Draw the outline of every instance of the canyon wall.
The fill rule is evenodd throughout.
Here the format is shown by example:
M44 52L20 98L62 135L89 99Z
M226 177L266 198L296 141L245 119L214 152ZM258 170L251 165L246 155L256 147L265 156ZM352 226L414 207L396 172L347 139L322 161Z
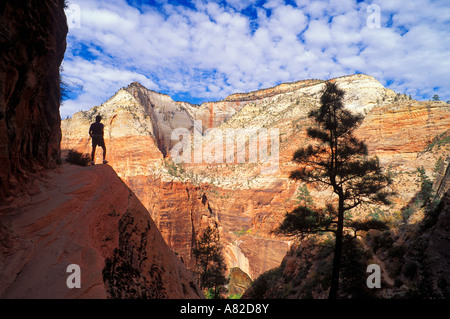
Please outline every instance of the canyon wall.
M115 171L107 165L84 168L62 163L60 154L61 122L59 111L61 94L59 69L66 45L67 25L63 0L8 1L0 2L0 240L0 298L203 298L191 273L167 245L149 213L130 189L117 175ZM160 163L162 156L158 148L138 147L143 145L156 145L157 141L153 136L141 133L152 128L144 124L131 131L126 128L109 136L122 143L118 155L123 165L118 167L123 173L135 172L144 164ZM124 123L135 120L129 112L116 115L110 122ZM77 283L73 276L79 275L79 287L70 287L70 282ZM84 146L84 141L74 134L75 144ZM71 265L79 266L79 272L72 273ZM129 133L134 134L130 142Z
M23 182L30 179L31 174L56 165L60 159L60 142L61 138L59 106L60 102L60 80L59 69L66 47L66 35L68 31L63 0L49 0L45 1L37 0L28 1L26 5L21 1L5 0L0 5L0 160L2 164L0 168L0 201L5 200L10 194L21 191Z
M218 226L228 268L238 267L253 279L265 271L278 266L291 244L290 239L273 235L273 230L279 225L285 214L297 205L297 183L288 179L289 174L295 167L291 157L298 147L309 142L305 132L312 124L307 116L309 111L318 106L324 81L313 80L297 82L246 94L235 94L221 101L204 103L199 106L173 101L170 97L146 89L136 82L120 90L108 101L88 111L80 112L62 123L63 136L62 148L90 152L87 131L96 114L104 116L106 142L110 163L149 211L169 246L180 255L188 266L192 266L192 249L195 238L207 225ZM378 155L384 167L393 173L399 193L392 207L380 207L389 215L399 210L413 198L418 188L415 171L422 164L430 175L437 160L449 147L424 151L435 137L444 132L450 123L449 105L439 102L418 102L385 88L371 76L359 74L332 80L345 90L345 106L366 116L356 134L365 140L372 155ZM260 162L250 164L247 153L245 163L230 162L177 164L172 161L170 150L179 140L170 141L172 131L180 127L189 131L191 137L198 132L192 123L197 120L201 121L204 141L214 134L244 128L277 129L279 134L279 160L277 170L267 173ZM327 200L327 193L320 189L310 188L311 195L318 204ZM249 150L239 150L236 145L233 155ZM215 131L205 132L205 128L214 128ZM238 135L235 142L246 138ZM102 155L100 149L97 154L98 161Z

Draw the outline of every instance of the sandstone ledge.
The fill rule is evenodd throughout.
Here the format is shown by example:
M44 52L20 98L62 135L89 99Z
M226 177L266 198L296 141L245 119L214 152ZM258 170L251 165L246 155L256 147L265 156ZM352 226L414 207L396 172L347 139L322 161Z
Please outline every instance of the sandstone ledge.
M5 298L187 298L199 298L201 294L195 285L192 275L167 246L148 212L134 194L108 165L100 165L85 167L66 164L47 172L47 177L36 183L34 194L25 199L23 197L8 205L0 207L0 297ZM66 271L68 264L78 264L81 269L81 288L68 289L66 282L69 275Z

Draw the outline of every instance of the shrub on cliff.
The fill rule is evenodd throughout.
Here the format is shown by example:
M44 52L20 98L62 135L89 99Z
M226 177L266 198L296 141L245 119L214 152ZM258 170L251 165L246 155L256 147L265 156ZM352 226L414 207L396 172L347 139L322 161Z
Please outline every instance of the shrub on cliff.
M195 247L193 250L193 254L196 262L194 271L198 277L200 286L206 293L207 299L219 299L226 291L226 286L228 282L227 278L225 276L226 267L222 253L222 248L219 241L219 235L217 227L213 228L208 226L199 240L195 240Z
M87 166L91 160L91 159L89 154L85 154L78 152L75 150L69 150L66 160L66 162L70 162L69 163L81 166Z

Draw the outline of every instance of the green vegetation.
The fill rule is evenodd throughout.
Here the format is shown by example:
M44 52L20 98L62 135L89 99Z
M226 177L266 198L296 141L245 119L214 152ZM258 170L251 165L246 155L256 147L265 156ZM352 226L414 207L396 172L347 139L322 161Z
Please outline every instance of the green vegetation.
M432 187L432 182L426 174L423 166L417 169L419 177L419 180L421 187L416 199L416 205L424 207L425 211L425 217L421 225L421 231L425 230L431 227L436 223L438 216L440 199L437 197L435 192Z
M420 183L420 189L414 198L412 202L405 207L402 211L402 216L405 222L409 219L410 216L420 209L424 209L425 216L421 227L423 230L428 228L435 224L437 216L436 215L436 209L438 205L439 201L432 187L433 182L431 180L427 175L423 166L417 168L417 182Z
M185 171L182 163L178 164L173 162L174 161L164 159L163 163L165 168L167 168L169 174L175 177L178 177L184 180L184 177Z
M238 231L235 231L234 234L239 237L244 235L249 234L251 233L251 229L249 228L244 228Z
M432 182L428 177L423 166L422 166L418 168L417 167L418 178L419 176L420 187L421 187L416 200L416 204L417 204L421 207L430 207L433 203L434 192L432 188Z
M443 156L439 157L435 164L433 171L434 173L438 173L443 167L444 163L444 161L442 157Z
M272 288L275 287L283 273L283 268L281 266L276 268L269 270L262 274L253 282L251 287L252 291L251 299L263 299L268 291Z
M403 209L401 213L402 218L404 222L408 222L407 221L413 213L418 209L413 206L409 205L404 208Z
M425 149L424 152L432 151L434 147L437 147L438 149L445 145L450 144L450 130L448 130L436 136Z
M200 287L205 291L205 296L209 299L216 299L221 298L226 291L226 285L228 281L224 274L226 269L226 266L222 254L222 249L220 245L218 229L208 226L199 240L195 240L195 246L193 250L193 254L195 258L195 267L194 272L197 274Z
M298 194L297 198L299 206L300 205L307 206L307 207L311 207L313 206L313 202L312 197L310 194L310 193L305 184L303 184L299 186L297 190Z
M78 165L81 166L87 166L91 160L91 158L89 154L84 154L72 149L68 151L68 155L67 156L66 161L72 164Z
M385 221L386 219L386 212L381 209L382 208L376 207L372 207L370 210L369 214L368 212L368 217L372 220L381 221Z

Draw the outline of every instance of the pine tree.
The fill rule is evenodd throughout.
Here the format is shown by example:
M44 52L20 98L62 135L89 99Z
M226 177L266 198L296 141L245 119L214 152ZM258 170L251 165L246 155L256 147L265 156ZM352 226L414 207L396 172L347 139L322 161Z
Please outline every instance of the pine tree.
M317 109L310 112L309 116L317 125L307 129L307 135L318 142L299 149L294 153L293 160L301 166L297 169L290 173L290 178L308 183L318 183L326 186L334 193L335 203L330 202L323 208L319 209L310 206L302 205L287 215L277 231L285 234L331 232L335 234L335 243L331 284L329 294L329 299L336 299L339 286L339 273L341 265L341 261L344 227L351 227L355 230L366 230L370 228L384 229L386 225L378 221L354 222L345 217L345 213L364 202L378 202L387 204L389 192L383 191L391 182L389 176L383 173L377 157L369 159L367 147L364 142L359 140L353 135L354 131L363 120L363 116L354 114L344 107L343 102L344 93L334 82L327 82L321 97L321 106Z
M196 262L195 271L198 275L200 287L205 290L212 298L217 299L226 291L225 286L227 283L227 279L224 274L226 270L226 268L222 254L222 250L219 241L219 236L217 228L213 228L208 226L199 240L196 240L193 252Z

